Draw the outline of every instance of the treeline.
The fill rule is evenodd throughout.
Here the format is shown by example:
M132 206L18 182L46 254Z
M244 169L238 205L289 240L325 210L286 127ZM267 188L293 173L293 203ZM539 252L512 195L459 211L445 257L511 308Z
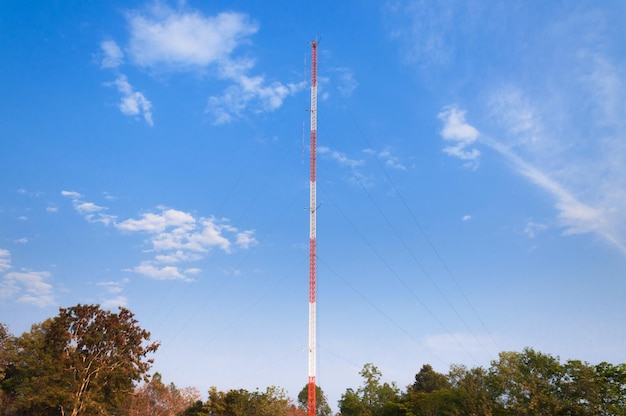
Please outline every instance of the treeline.
M381 383L381 374L375 366L367 364L360 373L364 383L356 390L348 389L339 400L340 415L345 416L499 416L517 415L532 416L605 416L626 415L626 364L614 365L604 362L597 366L571 359L562 364L558 358L526 348L523 352L502 352L487 370L481 367L469 369L460 365L453 365L447 374L438 373L428 364L424 365L415 376L415 381L402 392L394 383Z
M0 324L0 415L12 416L33 415L65 415L234 416L306 416L308 389L304 386L295 403L281 388L270 386L264 391L231 390L226 392L211 388L204 402L196 388L179 388L172 384L165 384L158 373L149 376L152 360L148 357L158 349L158 343L150 342L150 333L139 327L134 315L127 309L121 307L118 313L102 310L98 305L79 305L67 309L62 308L57 316L35 325L27 332L18 337L11 335L5 325ZM382 382L382 374L374 364L366 364L361 371L362 383L358 388L348 388L338 402L340 416L462 416L555 415L559 416L592 415L626 415L626 364L613 365L605 362L595 365L575 360L560 363L560 359L528 348L520 352L501 352L488 368L453 365L447 374L437 372L427 363L416 373L414 382L402 390L394 383ZM330 416L332 412L323 391L317 387L317 416Z

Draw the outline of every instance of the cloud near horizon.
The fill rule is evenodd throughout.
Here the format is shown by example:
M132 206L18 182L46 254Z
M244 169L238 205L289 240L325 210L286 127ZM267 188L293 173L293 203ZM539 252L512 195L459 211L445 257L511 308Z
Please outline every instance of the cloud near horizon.
M54 306L55 302L52 285L46 281L51 276L50 272L44 271L39 271L24 270L6 273L0 283L0 299L16 298L17 302L31 304L40 307Z

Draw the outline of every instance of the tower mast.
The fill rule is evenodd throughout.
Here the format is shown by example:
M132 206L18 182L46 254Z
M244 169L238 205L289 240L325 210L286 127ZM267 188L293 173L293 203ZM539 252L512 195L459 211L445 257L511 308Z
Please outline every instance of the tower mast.
M316 150L317 108L317 50L318 40L311 41L312 49L311 92L311 101L310 116L311 120L310 135L310 221L309 264L309 333L308 356L308 401L307 406L308 412L308 416L316 416L316 210L317 206L316 201Z

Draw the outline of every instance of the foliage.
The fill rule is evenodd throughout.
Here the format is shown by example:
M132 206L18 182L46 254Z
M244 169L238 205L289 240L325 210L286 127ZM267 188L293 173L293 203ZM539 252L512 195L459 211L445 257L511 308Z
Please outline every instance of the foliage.
M97 305L79 305L66 309L61 307L59 315L33 326L31 330L15 340L9 356L6 377L2 382L2 388L12 396L15 403L14 414L66 415L93 414L106 414L127 405L135 382L142 379L151 366L152 360L146 360L147 355L156 351L158 343L147 344L151 334L140 328L129 310L121 307L118 314L103 310Z
M173 384L165 385L159 373L145 377L153 362L146 357L157 350L158 343L149 343L150 334L139 327L131 312L123 308L117 313L102 310L96 305L79 305L60 311L59 315L32 326L31 330L18 337L11 335L6 325L0 323L0 414L8 416L36 415L51 416L79 415L216 416L306 416L308 385L298 394L298 407L290 400L282 389L272 386L263 391L231 390L223 392L211 387L206 403L200 400L197 390L191 388L179 389ZM339 401L340 416L601 416L626 416L626 364L613 364L605 362L595 365L577 360L569 360L563 363L556 357L527 348L520 352L501 352L488 368L453 365L447 374L438 373L428 364L423 365L404 393L393 383L382 382L382 374L374 364L365 364L360 373L362 384L356 389L348 388ZM330 416L331 411L323 391L316 385L317 416ZM136 383L143 380L144 384L137 387Z
M450 383L445 375L434 371L431 365L425 363L415 377L415 382L409 388L410 391L417 392L431 393L437 390L443 389L447 389L450 387Z
M348 388L339 401L340 415L347 416L534 416L548 415L569 416L626 416L626 364L615 365L604 362L595 366L576 360L570 360L563 363L556 357L527 348L520 352L502 352L488 369L478 367L469 369L459 365L453 365L447 375L438 373L428 364L424 365L416 375L414 383L408 386L405 393L387 396L381 395L380 372L369 363L360 374L364 377L364 385L356 390Z
M244 389L235 390L231 390L227 392L222 392L213 387L209 390L208 399L204 408L211 416L289 416L293 411L293 405L282 389L275 387L269 386L264 393L259 391L251 392Z
M166 385L162 382L162 378L161 374L157 372L153 376L150 381L135 389L131 402L129 410L129 416L168 416L181 413L191 406L201 398L196 388L189 388L179 389L172 383Z
M378 368L370 363L367 363L359 373L363 379L363 384L356 391L349 389L342 396L339 402L340 411L342 415L353 416L377 416L382 415L389 410L387 405L398 401L399 397L399 390L394 383L390 384L386 382L381 384L382 375Z
M316 396L315 394L316 402L316 416L332 416L332 411L327 401L327 398L320 386L316 384ZM307 411L308 409L308 383L303 388L298 395L297 400L300 409Z
M10 349L13 344L13 337L9 331L8 327L4 324L0 322L0 384L5 379L6 369L9 363L9 353ZM8 414L12 401L10 395L0 389L0 414Z

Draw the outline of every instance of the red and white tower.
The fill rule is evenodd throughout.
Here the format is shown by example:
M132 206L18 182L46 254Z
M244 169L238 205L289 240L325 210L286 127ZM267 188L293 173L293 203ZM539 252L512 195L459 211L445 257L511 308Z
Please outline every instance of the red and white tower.
M311 101L310 116L311 120L310 135L310 226L309 275L309 334L308 357L308 416L316 416L316 210L317 206L316 201L316 139L317 117L317 49L318 41L311 41L312 47L311 94Z

